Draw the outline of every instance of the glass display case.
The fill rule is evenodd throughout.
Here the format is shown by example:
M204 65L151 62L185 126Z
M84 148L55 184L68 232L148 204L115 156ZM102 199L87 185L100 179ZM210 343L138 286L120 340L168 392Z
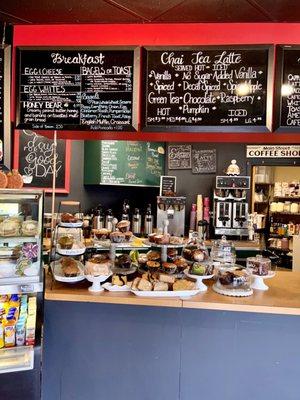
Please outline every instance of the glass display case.
M41 309L43 298L42 251L43 229L43 190L29 190L1 189L0 194L0 374L10 372L29 370L34 368L33 361L35 357L35 351L39 352L40 342Z

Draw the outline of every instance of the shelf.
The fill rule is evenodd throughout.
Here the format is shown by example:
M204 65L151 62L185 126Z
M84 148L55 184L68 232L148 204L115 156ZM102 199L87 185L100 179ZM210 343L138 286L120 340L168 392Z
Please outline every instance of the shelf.
M39 236L31 236L33 237L25 236L7 237L0 236L0 244L1 242L8 243L15 243L24 242L22 243L31 242L35 242L39 240Z
M34 366L34 350L33 346L22 346L18 347L6 348L0 349L0 373L4 373L20 371L32 370Z
M300 196L296 197L292 197L278 196L273 196L274 199L286 200L287 201L296 200L300 202Z

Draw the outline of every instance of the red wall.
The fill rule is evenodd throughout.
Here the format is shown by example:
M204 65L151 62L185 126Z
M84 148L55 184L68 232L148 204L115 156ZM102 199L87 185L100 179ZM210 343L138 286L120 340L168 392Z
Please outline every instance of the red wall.
M81 46L146 45L158 46L165 45L252 44L300 44L300 24L281 24L273 23L239 24L141 24L63 25L23 25L15 26L14 33L14 51L16 46ZM267 143L300 143L300 134L268 133L157 133L114 133L64 132L59 134L65 138L82 139L98 139L148 140L152 141L227 142ZM12 95L12 115L14 120L15 95ZM13 72L15 77L15 65L13 61ZM14 79L12 89L14 94Z

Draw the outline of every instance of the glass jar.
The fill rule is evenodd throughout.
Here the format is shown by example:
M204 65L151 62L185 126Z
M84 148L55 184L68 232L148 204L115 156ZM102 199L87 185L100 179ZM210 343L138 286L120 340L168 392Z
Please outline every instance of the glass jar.
M236 260L236 253L234 244L230 241L227 241L226 236L222 236L221 240L217 240L213 241L211 252L210 256L214 262L218 262L222 264L235 264Z
M267 276L272 270L271 264L271 260L268 258L262 256L262 255L258 255L255 257L248 257L247 260L247 268L251 271L253 275L263 276Z

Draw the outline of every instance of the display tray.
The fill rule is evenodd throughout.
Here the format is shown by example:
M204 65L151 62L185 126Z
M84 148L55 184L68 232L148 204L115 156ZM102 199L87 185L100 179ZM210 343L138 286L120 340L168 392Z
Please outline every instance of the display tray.
M110 282L107 282L103 284L102 287L107 290L113 292L130 292L131 290L131 288L126 285L120 286L116 285L112 285Z
M218 283L215 283L213 286L213 290L217 293L223 295L234 297L245 297L250 296L253 294L253 290L250 287L242 289L227 289L222 286L218 285Z
M136 296L143 297L177 297L184 298L193 296L199 293L201 291L198 289L193 289L195 290L175 291L145 291L131 290L131 293L135 294Z
M58 254L66 256L75 256L84 254L86 250L86 248L83 244L79 243L75 243L71 249L65 249L61 248L60 244L57 244L57 246L56 250Z
M34 366L34 348L31 346L19 346L21 347L4 348L0 350L0 374L5 373L21 371L32 370Z
M83 225L83 221L80 221L76 222L61 222L57 225L60 227L69 228L81 228Z
M78 276L72 277L66 277L63 272L61 264L59 261L54 261L50 263L50 264L52 271L54 277L56 281L67 283L74 283L79 282L85 279L84 271L84 267L82 263L79 261L77 261L77 265L79 269L80 272Z

